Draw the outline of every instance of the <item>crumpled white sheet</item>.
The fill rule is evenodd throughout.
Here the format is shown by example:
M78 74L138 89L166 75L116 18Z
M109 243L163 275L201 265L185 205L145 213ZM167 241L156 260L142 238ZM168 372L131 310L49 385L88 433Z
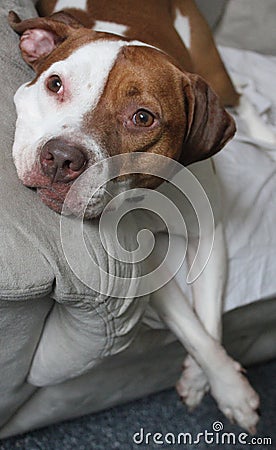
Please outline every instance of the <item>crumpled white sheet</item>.
M224 312L259 300L276 296L276 145L266 144L249 136L245 125L239 116L235 115L237 127L237 132L233 140L228 143L224 150L218 153L214 158L217 174L219 178L221 189L224 225L227 245L228 259L228 271L224 303ZM276 57L264 56L250 51L221 47L220 51L228 70L237 86L255 106L261 118L276 131ZM183 271L178 271L176 278L183 292L191 301L191 291L183 275ZM180 240L175 252L182 252L184 247ZM153 315L152 311L151 326L156 326Z
M215 162L222 189L226 237L228 249L229 263L228 281L226 286L225 307L226 311L276 294L276 147L253 139L247 134L243 122L235 115L237 126L237 134L224 150L215 156ZM276 130L276 57L264 55L249 51L224 47L219 48L224 61L234 81L256 107L263 120Z
M239 92L244 93L254 106L262 119L266 123L273 129L276 135L276 84L275 80L276 68L276 56L261 55L255 52L224 47L219 47L220 53L233 80ZM275 147L268 144L264 144L263 142L254 140L249 137L244 124L236 117L238 128L238 132L235 139L250 142L254 145L258 144L259 146L274 150L273 158L276 159L275 154Z

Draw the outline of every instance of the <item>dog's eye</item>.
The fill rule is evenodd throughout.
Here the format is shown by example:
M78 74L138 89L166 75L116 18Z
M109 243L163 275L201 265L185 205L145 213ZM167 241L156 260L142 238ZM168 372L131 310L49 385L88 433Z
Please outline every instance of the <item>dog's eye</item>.
M141 127L149 127L153 124L154 120L154 118L153 114L148 111L141 109L134 114L132 120L135 125Z
M58 93L62 87L62 81L58 75L53 75L48 78L46 83L47 89L51 91L51 92Z

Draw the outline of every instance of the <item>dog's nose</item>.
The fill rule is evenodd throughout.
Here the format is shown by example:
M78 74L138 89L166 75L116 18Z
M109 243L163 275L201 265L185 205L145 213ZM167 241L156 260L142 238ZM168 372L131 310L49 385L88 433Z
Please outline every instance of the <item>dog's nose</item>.
M75 179L85 170L88 160L82 148L71 144L61 139L57 138L49 141L42 148L40 156L40 161L43 172L54 182L69 182Z

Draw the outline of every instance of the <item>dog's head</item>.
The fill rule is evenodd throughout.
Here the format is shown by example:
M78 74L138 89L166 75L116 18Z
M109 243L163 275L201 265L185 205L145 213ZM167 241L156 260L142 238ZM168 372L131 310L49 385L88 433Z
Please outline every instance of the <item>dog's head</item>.
M61 12L48 18L38 18L21 21L15 13L11 12L9 18L12 28L21 35L20 47L24 60L33 67L36 73L35 79L19 88L15 96L15 102L18 116L13 154L18 174L25 185L37 188L42 200L53 209L60 213L66 195L74 181L85 171L97 162L114 155L135 152L149 152L164 155L177 160L186 165L209 157L218 152L233 135L236 129L233 120L220 104L219 99L204 80L198 76L181 71L166 54L139 41L132 41L110 34L96 32L83 27L71 17ZM86 211L86 217L91 218L100 214L107 201L104 189L100 190L90 202ZM156 187L161 180L147 175L135 178L135 187ZM85 199L85 192L79 192L77 201L79 207ZM131 184L129 180L119 178L118 185Z

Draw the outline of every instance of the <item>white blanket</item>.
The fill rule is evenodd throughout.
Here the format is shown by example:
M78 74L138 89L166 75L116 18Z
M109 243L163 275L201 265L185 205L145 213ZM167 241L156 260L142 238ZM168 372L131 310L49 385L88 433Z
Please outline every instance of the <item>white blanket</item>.
M229 271L226 289L225 310L229 310L248 303L275 295L276 289L276 148L253 140L247 136L242 121L236 117L238 131L236 137L228 144L227 148L215 157L216 165L222 186L225 207L224 211L229 259ZM262 55L252 52L227 48L220 48L222 56L235 82L243 85L243 90L249 98L256 106L262 118L274 127L276 134L276 57Z
M224 312L259 300L275 296L276 290L276 146L266 145L260 141L254 140L248 136L245 125L239 116L235 115L237 126L237 133L233 140L219 153L214 158L222 192L222 203L228 254L228 274L225 295ZM235 83L246 95L255 106L262 120L266 122L276 131L276 91L275 87L276 73L276 57L264 56L253 52L236 49L221 47L220 51L227 67ZM183 274L179 272L176 277L183 291L191 299L191 292L184 279ZM176 253L183 251L184 245L179 244L176 248Z

